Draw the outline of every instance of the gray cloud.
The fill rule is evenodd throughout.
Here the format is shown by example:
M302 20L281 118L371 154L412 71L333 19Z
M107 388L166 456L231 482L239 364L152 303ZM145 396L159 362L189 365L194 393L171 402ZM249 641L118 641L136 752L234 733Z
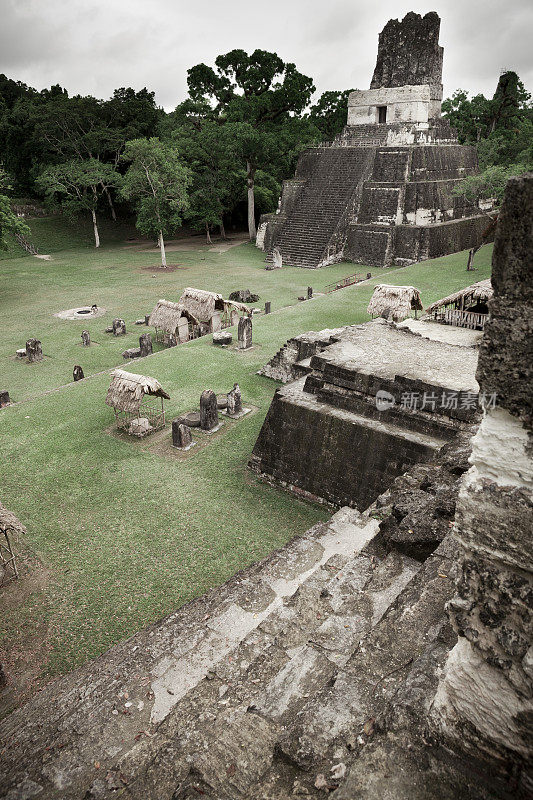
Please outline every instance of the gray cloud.
M529 88L533 90L533 67L530 42L533 8L529 0L509 0L504 10L500 0L436 0L430 4L416 0L382 0L376 3L347 0L272 0L265 4L253 4L246 0L194 0L68 0L0 0L0 72L40 89L59 82L68 92L108 97L117 86L154 89L158 103L170 110L187 95L186 70L198 62L212 63L217 55L237 47L250 51L259 48L276 51L285 60L294 61L301 71L313 77L319 93L329 89L368 88L375 61L378 34L390 17L401 18L410 10L422 13L435 9L442 18L441 41L445 49L444 72L445 96L458 87L492 96L501 68L515 69Z

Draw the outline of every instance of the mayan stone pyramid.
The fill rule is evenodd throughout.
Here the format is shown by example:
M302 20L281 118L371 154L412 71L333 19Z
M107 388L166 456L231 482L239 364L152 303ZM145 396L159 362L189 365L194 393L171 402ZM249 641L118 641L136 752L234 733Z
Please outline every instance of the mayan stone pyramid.
M261 217L256 244L267 253L267 261L272 262L274 249L278 250L284 265L315 268L345 259L372 266L403 265L463 250L477 244L488 223L480 209L453 195L452 190L461 179L478 171L475 147L459 145L456 132L441 116L443 48L438 44L440 19L434 11L423 16L410 12L402 21L390 20L380 34L377 61L369 90L356 90L349 95L347 126L333 142L305 151L299 159L294 180L284 181L278 212Z

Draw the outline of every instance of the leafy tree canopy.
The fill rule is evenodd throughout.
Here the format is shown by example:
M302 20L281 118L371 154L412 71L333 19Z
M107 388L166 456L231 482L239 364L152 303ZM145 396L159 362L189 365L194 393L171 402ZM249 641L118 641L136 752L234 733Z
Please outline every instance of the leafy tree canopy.
M353 89L341 91L327 91L322 94L316 103L311 106L309 115L309 119L320 131L325 140L331 140L337 135L341 133L347 122L348 96Z
M137 216L137 227L143 234L158 238L161 250L162 266L166 266L166 259L164 247L164 237L181 226L183 213L188 206L188 190L191 180L190 170L183 162L177 149L153 137L149 139L141 138L127 142L121 160L129 164L121 185L121 195L135 204Z
M7 193L11 190L11 183L8 175L0 163L0 249L7 249L8 245L8 237L15 236L26 237L30 232L28 226L17 216L13 210Z

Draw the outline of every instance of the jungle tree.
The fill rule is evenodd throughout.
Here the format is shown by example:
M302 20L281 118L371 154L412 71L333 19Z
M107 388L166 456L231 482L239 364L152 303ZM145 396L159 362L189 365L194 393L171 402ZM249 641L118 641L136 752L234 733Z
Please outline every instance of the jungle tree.
M161 267L167 267L164 238L181 225L183 212L188 206L188 190L191 180L190 170L182 161L176 148L161 142L156 136L148 139L142 138L127 142L121 159L129 165L122 182L120 193L126 199L132 201L136 209L136 226L143 234L157 238L161 253Z

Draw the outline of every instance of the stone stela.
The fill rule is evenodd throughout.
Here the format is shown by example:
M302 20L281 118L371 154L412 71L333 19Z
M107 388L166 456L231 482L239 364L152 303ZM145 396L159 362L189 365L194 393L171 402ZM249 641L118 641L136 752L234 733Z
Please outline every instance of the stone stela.
M43 360L42 344L40 340L33 338L26 341L26 356L29 363L39 362Z
M217 400L216 395L212 390L205 390L200 397L200 427L203 431L210 432L214 431L219 425Z
M139 343L140 357L144 357L152 354L153 350L152 343L152 338L150 333L143 333L139 338Z
M114 336L119 336L126 335L126 325L124 320L120 318L114 318L112 325L112 331Z
M243 350L248 349L252 347L252 318L248 316L244 316L239 319L238 328L238 349Z

